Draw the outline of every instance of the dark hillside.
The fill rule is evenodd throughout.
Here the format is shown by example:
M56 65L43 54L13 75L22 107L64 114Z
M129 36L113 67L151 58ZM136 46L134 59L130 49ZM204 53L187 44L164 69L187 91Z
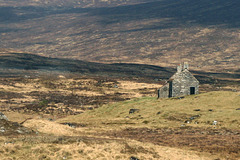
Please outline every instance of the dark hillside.
M156 82L160 80L163 84L165 80L166 80L177 71L175 68L163 67L151 65L140 64L122 63L106 64L91 62L77 60L56 58L52 58L25 53L13 53L5 51L0 52L0 77L10 77L31 75L32 76L46 75L51 76L62 74L67 74L92 76L96 77L100 76L100 77L131 78L136 78L145 79L145 81L152 81ZM222 84L226 85L231 84L239 84L240 74L222 73L212 72L210 73L191 70L193 74L194 73L198 79L203 84L213 84L218 83L218 85Z
M45 73L49 72L56 73L69 73L87 75L104 76L127 77L143 77L152 79L157 78L168 78L169 75L175 71L171 68L167 68L156 66L147 65L129 64L104 64L77 60L67 59L51 58L25 53L5 53L0 53L0 65L1 75L13 75L17 73L19 75L26 73L26 74L31 73Z
M112 18L112 22L120 22L124 21L125 22L135 20L145 20L151 18L171 18L174 23L170 24L170 26L164 26L167 27L177 27L176 23L180 23L184 24L187 22L196 24L207 25L225 25L228 27L240 27L240 22L238 21L240 14L239 5L240 7L240 2L232 0L227 1L225 0L215 0L211 1L205 0L196 0L198 1L190 0L162 0L160 1L147 3L127 6L123 6L110 8L102 8L92 11L92 14L100 15L100 16Z
M23 0L19 6L12 6L9 0L9 5L6 5L7 1L3 1L0 11L0 47L5 48L11 48L27 52L58 58L66 58L105 63L137 63L173 67L182 61L190 61L193 69L202 71L221 72L229 72L233 74L239 70L240 63L239 32L240 2L235 0L214 0L210 1L206 0L172 0L138 1L121 2L111 3L114 1L109 1L108 5L99 1L95 6L91 5L74 5L63 4L61 6L53 5L41 5L45 1L40 1L34 5L29 5ZM73 4L77 1L68 1Z
M115 6L124 5L136 4L146 2L157 1L159 0L1 0L0 3L1 6L11 6L18 7L27 6L54 7L96 7L111 7Z

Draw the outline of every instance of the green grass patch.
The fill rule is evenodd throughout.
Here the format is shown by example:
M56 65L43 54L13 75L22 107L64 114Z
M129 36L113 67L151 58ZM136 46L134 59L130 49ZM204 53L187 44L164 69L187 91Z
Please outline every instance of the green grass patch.
M182 99L175 98L163 99L158 99L151 97L138 98L136 99L105 105L99 108L94 110L88 111L82 114L74 116L70 116L59 120L59 122L67 122L84 123L88 125L94 126L105 125L133 125L137 127L178 127L182 125L186 125L202 127L222 127L234 129L238 129L240 126L240 121L239 117L240 111L235 109L240 108L240 93L236 92L216 91L218 92L210 92L197 95L186 96ZM133 113L129 113L130 109L136 109L137 111ZM213 121L217 121L217 125L213 125Z

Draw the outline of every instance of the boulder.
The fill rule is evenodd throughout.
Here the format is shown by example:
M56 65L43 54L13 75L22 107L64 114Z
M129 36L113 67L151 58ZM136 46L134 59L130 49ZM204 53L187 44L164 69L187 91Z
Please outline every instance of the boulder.
M1 111L0 114L0 120L4 119L4 120L8 121L8 119Z
M129 112L129 114L132 114L136 112L139 112L139 109L130 109Z
M133 156L132 157L131 155L130 160L139 160L139 159Z

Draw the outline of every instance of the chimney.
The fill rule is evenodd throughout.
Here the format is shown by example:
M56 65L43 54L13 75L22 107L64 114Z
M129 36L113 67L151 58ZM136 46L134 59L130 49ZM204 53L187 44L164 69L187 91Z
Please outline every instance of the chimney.
M182 65L180 64L178 65L177 66L177 71L179 74L182 70Z
M183 70L185 70L185 69L189 70L189 67L188 62L184 62L184 65Z

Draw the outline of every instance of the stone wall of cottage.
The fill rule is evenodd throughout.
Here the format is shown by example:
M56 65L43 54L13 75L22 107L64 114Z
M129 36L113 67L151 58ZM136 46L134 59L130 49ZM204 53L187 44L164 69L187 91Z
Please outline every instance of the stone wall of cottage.
M199 83L196 78L192 76L192 74L187 70L185 70L180 73L182 75L177 76L173 81L172 79L172 97L184 96L185 95L190 95L190 88L193 87L195 88L195 94L198 94L199 92Z
M180 64L177 68L177 72L169 79L168 84L165 85L158 90L158 98L177 97L181 96L190 95L191 93L191 87L194 88L194 94L198 94L199 92L199 81L190 73L188 69L189 69L188 63L185 62L183 66L181 65Z
M169 84L167 84L163 86L158 90L158 98L168 98L169 96Z

